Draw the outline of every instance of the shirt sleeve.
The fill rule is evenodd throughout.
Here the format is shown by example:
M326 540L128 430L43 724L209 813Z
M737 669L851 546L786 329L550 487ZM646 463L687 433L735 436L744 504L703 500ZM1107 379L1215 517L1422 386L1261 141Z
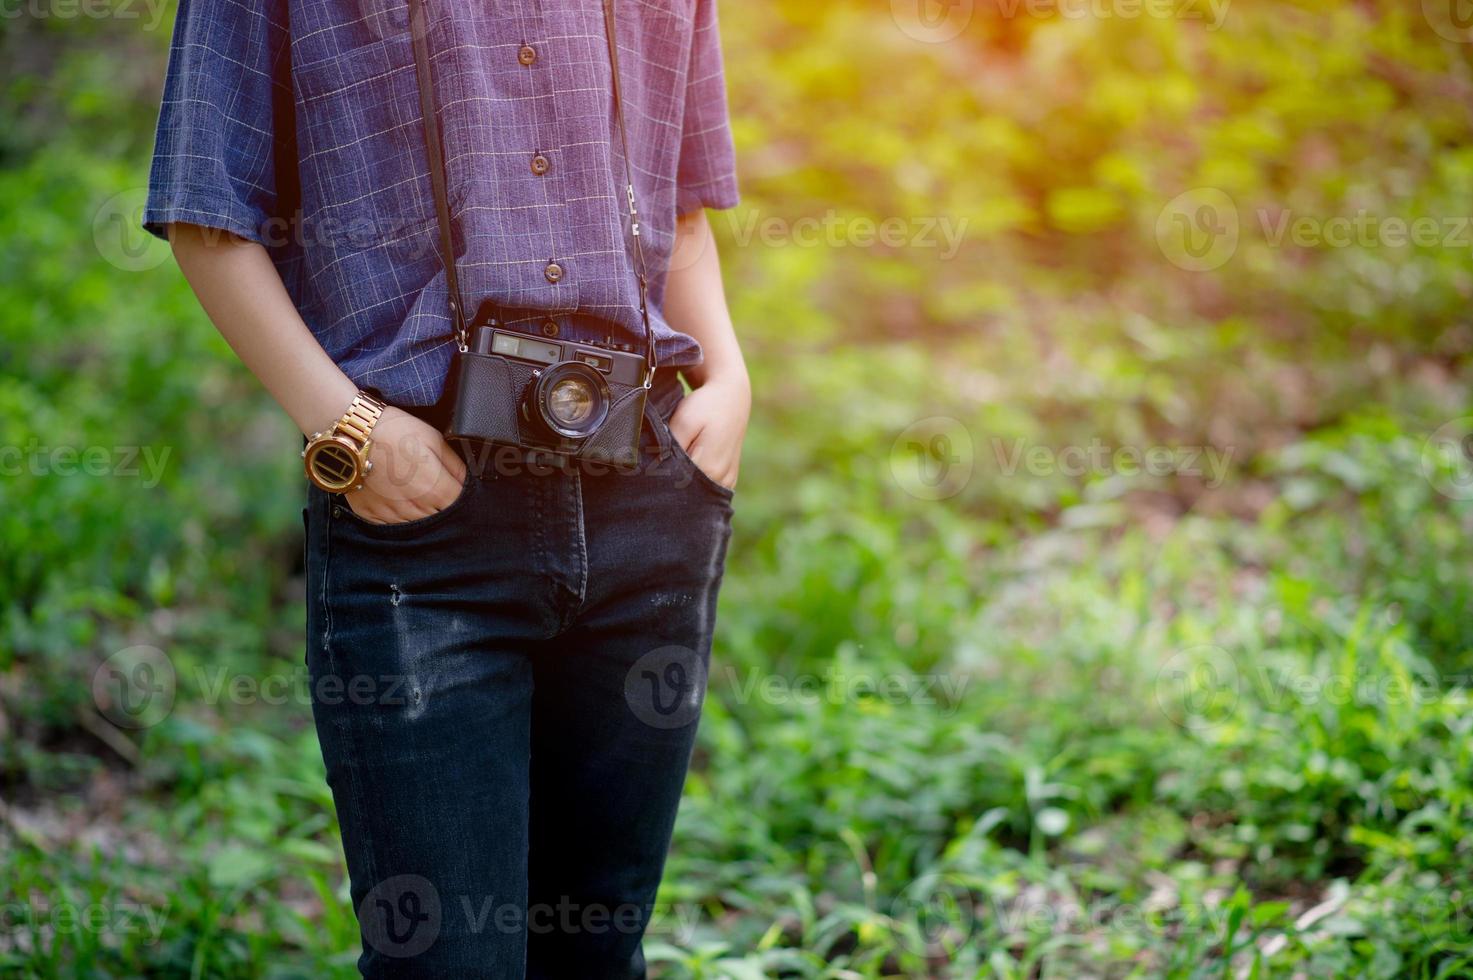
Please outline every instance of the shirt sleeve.
M718 209L734 207L739 201L734 149L727 102L717 14L717 0L697 0L691 56L687 81L682 136L677 181L679 211L685 213L704 207Z
M268 221L279 213L277 160L284 129L282 114L292 106L288 54L289 37L284 0L180 0L164 87L143 223L148 231L163 238L167 222L184 222L223 229L264 245Z

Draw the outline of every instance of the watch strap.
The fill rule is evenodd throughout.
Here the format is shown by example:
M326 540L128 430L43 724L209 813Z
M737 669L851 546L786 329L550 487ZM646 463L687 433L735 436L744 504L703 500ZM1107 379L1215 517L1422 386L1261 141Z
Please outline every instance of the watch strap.
M344 416L334 425L333 434L348 436L358 444L360 451L369 441L372 430L385 410L385 404L367 393L360 391L355 397Z

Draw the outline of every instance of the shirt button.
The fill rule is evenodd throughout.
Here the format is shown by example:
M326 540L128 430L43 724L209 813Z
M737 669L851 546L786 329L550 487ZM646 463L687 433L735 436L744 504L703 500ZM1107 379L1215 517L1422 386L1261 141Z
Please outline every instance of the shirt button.
M555 262L550 262L545 268L544 273L546 278L549 283L556 284L563 278L564 270L562 266Z
M524 66L530 66L537 60L537 52L531 45L524 45L519 49L518 56L519 62Z
M549 319L543 322L541 329L542 333L547 337L554 338L558 336L560 332L559 325L554 321Z
M545 155L538 153L531 158L531 170L534 175L540 176L546 174L550 168L550 161Z

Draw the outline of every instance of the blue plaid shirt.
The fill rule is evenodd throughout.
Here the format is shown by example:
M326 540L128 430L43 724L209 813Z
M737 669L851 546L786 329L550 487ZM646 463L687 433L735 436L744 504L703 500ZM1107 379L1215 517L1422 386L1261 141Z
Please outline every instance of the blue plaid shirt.
M405 0L181 0L161 108L144 225L157 235L172 221L223 229L266 245L298 309L322 346L354 381L401 405L427 405L439 399L453 349ZM491 297L509 322L579 340L642 341L624 195L623 160L612 110L609 62L600 0L432 0L426 7L461 285L469 312ZM659 312L677 212L734 206L737 192L714 0L616 0L617 28L628 134L651 284L651 309L661 364L690 365L701 359L698 343L668 326Z

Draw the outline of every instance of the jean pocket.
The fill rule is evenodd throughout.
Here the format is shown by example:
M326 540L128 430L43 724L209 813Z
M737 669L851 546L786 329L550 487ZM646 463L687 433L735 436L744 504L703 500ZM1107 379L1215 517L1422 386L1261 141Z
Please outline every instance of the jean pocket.
M685 450L669 426L667 421L662 419L661 423L664 428L670 451L690 472L691 482L699 485L725 503L729 504L734 500L735 490L720 483L704 471Z
M382 524L370 522L357 515L345 501L332 507L333 516L341 518L336 524L369 536L400 538L422 534L445 523L462 511L480 483L480 479L469 465L459 494L449 505L433 514L407 521Z

